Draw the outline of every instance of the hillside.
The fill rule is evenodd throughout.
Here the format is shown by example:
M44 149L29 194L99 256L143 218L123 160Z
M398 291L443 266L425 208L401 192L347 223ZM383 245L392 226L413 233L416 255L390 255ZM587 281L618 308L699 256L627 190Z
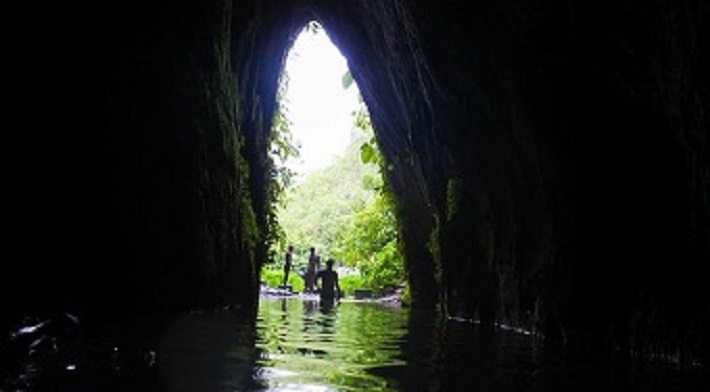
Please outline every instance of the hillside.
M323 257L329 257L336 237L344 232L343 228L351 225L357 212L374 198L374 192L371 185L379 176L375 165L362 163L360 157L360 145L371 137L360 130L352 133L352 139L342 156L336 157L330 166L311 174L287 192L286 205L279 210L278 218L286 236L281 245L293 244L296 251L295 264L304 264L308 247L314 246Z

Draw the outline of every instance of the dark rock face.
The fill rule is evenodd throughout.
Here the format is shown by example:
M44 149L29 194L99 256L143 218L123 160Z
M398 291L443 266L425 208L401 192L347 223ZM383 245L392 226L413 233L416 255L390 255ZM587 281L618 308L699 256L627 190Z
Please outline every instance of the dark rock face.
M50 91L46 117L19 110L32 132L17 135L16 145L42 145L32 152L46 171L38 182L35 175L14 172L7 178L20 195L10 205L22 207L12 244L25 259L8 274L2 304L8 315L71 309L93 320L230 304L249 309L255 306L259 267L267 256L263 244L266 227L266 144L279 73L289 45L305 22L317 18L347 58L370 111L381 149L394 168L388 178L398 196L402 239L415 306L439 306L454 316L539 326L551 339L643 350L655 344L708 352L710 304L702 268L710 258L710 150L708 146L708 5L699 1L620 1L610 5L597 2L523 1L217 1L126 3L102 17L53 29L66 44L41 53L41 63L56 64L52 79L37 71L16 89L18 99L30 99L30 91ZM53 18L43 26L58 26Z
M696 3L655 2L651 5L632 2L614 5L507 1L503 2L349 2L353 9L321 3L322 22L346 55L370 109L382 149L395 168L389 177L400 199L404 243L417 302L437 302L453 315L517 323L536 322L552 337L603 347L642 348L650 339L696 335L707 323L708 314L700 268L707 255L708 206L707 77L701 70L708 61L699 23L708 13ZM436 244L433 255L425 249L432 240Z

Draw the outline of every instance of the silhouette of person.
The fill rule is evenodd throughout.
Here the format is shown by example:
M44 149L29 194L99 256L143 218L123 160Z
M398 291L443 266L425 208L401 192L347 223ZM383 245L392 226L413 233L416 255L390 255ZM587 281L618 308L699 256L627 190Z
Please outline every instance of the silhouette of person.
M316 254L314 247L311 247L307 268L306 275L306 291L310 293L314 292L314 288L315 284L316 274L319 269L320 265L320 256Z
M316 276L316 286L320 293L320 298L322 303L331 304L336 300L339 300L340 294L339 278L337 272L333 270L334 259L328 259L326 263L326 269L319 271ZM319 280L321 284L318 284Z
M293 248L293 246L289 245L285 254L284 271L284 276L283 285L285 289L287 286L289 274L292 266Z

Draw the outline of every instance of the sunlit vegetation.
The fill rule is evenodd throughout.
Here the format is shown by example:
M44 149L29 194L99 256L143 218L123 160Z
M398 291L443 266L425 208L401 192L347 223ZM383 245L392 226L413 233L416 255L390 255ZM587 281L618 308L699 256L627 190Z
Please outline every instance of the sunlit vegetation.
M285 69L281 75L271 130L269 137L269 150L267 165L269 177L267 192L266 212L267 224L266 246L270 248L270 258L274 258L274 250L279 240L284 234L278 218L278 206L283 205L285 192L291 186L294 175L293 171L286 166L286 162L299 156L299 147L291 132L291 121L289 120L288 105L286 94L289 78L288 74Z
M332 258L338 262L338 266L351 267L360 272L359 276L344 276L342 287L348 295L356 288L368 287L378 292L390 286L402 284L404 280L404 270L399 252L393 200L382 179L377 162L363 163L363 157L367 154L379 154L375 145L368 143L373 137L361 128L353 137L345 153L330 166L309 176L301 183L287 190L281 206L278 210L278 220L284 236L279 240L280 249L273 253L279 255L270 267L280 271L283 264L283 250L289 243L295 246L294 267L296 274L303 274L308 259L308 249L312 246L316 248L323 259Z
M293 269L289 282L294 291L300 291L310 248L314 246L324 261L332 257L336 262L336 267L347 268L348 273L341 276L341 287L347 296L359 287L371 289L377 294L404 283L405 277L402 258L399 250L395 202L382 175L388 167L378 148L365 104L360 99L360 106L353 111L353 129L350 142L344 153L335 159L330 166L314 172L296 184L292 184L293 174L285 166L286 160L299 156L299 147L291 133L288 115L288 103L284 98L284 92L287 87L288 76L283 76L278 96L277 112L275 113L271 138L273 166L272 174L271 229L276 237L271 244L271 263L264 267L261 280L271 288L283 283L283 256L286 246L294 245ZM356 88L349 71L342 78L343 88Z
M266 285L273 288L277 287L283 284L284 273L282 269L270 268L265 268L261 274L261 281ZM305 284L304 280L301 277L294 274L289 274L289 278L287 283L291 288L294 292L301 292L304 290Z

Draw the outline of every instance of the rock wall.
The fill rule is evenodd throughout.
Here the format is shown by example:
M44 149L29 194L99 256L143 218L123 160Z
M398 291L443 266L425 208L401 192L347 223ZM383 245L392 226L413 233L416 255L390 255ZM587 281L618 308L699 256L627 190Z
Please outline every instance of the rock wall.
M451 315L539 326L551 338L602 348L689 347L703 340L709 314L699 270L707 257L708 227L707 77L701 70L708 60L699 20L707 20L707 5L656 0L650 4L630 1L613 5L547 1L459 2L352 1L346 5L318 2L321 19L346 56L370 109L381 148L395 169L389 176L399 198L403 227L403 240L416 301L438 303Z
M53 71L49 76L44 68L24 89L48 89L46 113L29 126L44 138L41 142L22 135L22 143L39 144L34 157L49 171L23 190L43 197L37 201L17 201L29 206L17 222L23 228L13 246L22 246L20 254L27 254L10 275L3 306L9 316L69 310L89 322L230 305L253 310L257 300L258 276L257 248L260 238L251 189L250 165L245 158L247 139L242 130L243 109L233 57L234 8L231 1L125 2L94 18L63 8L38 24L53 40L40 55L26 56L28 70L37 56Z

